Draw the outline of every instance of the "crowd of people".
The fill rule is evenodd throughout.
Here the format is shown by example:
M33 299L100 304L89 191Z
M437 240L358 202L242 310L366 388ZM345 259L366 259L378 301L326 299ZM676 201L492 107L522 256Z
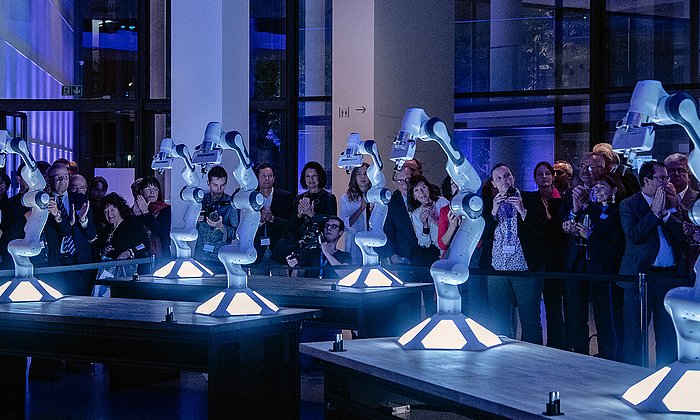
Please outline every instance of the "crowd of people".
M619 282L604 275L651 273L648 300L655 331L657 363L666 364L676 359L676 345L671 320L662 303L668 289L690 283L691 269L699 253L700 229L689 220L688 209L698 195L685 155L674 153L663 161L647 161L635 172L604 142L578 158L577 172L568 161L537 162L532 174L537 191L519 191L512 167L504 163L495 164L481 190L486 227L470 265L504 274L471 277L463 290L464 311L496 333L514 338L519 329L523 340L548 346L590 354L589 306L592 310L599 357L641 365L639 293L635 283ZM42 252L32 259L35 266L60 265L155 256L157 265L170 261L171 210L157 178L149 175L132 183L133 206L128 207L125 199L110 190L106 180L98 176L86 181L74 163L61 158L52 164L37 162L50 194L49 215L42 237ZM368 230L373 207L364 196L371 186L367 163L351 170L347 191L339 200L326 189L327 175L322 165L313 161L305 164L298 180L304 191L296 195L275 186L275 172L269 164L259 164L255 169L264 203L254 244L259 255L250 268L252 273L269 273L271 267L312 277L338 278L337 266L362 263L362 255L354 241L355 233ZM396 189L392 194L384 227L388 243L377 250L384 264L427 267L450 253L450 244L461 224L461 217L453 213L448 202L459 190L448 175L438 188L425 177L419 160L409 160L392 177ZM198 239L194 247L194 257L217 272L225 272L217 256L220 247L235 242L240 215L225 192L229 176L222 166L214 166L207 173L208 188L197 223ZM7 243L24 235L24 226L31 210L22 205L21 196L28 188L19 175L20 194L7 198L10 178L0 173L0 257L3 268L13 267ZM64 293L83 295L91 293L95 273L90 271L51 279ZM597 274L602 281L583 281L547 274L567 272ZM435 310L434 297L425 300L427 313ZM542 326L541 301L545 302L546 332ZM541 275L527 276L516 272L537 272ZM429 281L428 275L412 280ZM344 235L344 247L338 244Z

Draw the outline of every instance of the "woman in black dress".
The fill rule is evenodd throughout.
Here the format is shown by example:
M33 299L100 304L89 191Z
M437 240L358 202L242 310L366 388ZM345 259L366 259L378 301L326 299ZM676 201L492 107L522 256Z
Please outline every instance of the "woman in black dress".
M143 227L134 217L129 214L129 209L124 199L116 193L109 193L102 201L104 208L103 212L107 223L106 229L102 230L98 236L97 245L100 250L100 255L104 258L119 260L133 258L141 258L148 257L149 253L149 240Z

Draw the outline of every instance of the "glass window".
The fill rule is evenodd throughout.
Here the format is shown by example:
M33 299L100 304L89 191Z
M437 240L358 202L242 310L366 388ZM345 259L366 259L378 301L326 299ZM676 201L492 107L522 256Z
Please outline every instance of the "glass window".
M638 80L653 79L666 84L690 82L690 52L693 47L690 38L689 1L681 1L672 3L649 0L640 0L632 3L620 0L607 1L608 44L606 48L609 65L608 84L612 87L633 87Z
M285 112L281 111L274 111L256 110L250 113L250 134L251 138L249 144L251 158L254 164L266 163L271 165L278 180L283 176L284 172L282 157L282 143L287 140L284 137L284 127L286 123ZM276 185L280 185L279 180Z
M512 97L493 99L473 99L456 101L458 111L455 116L455 139L461 150L474 166L483 180L489 179L491 167L500 162L508 164L515 172L518 188L525 190L536 190L532 174L535 164L543 160L551 162L560 159L575 161L577 156L589 149L587 127L588 112L584 95L564 97Z
M299 96L327 96L331 94L332 83L331 60L331 48L332 44L331 31L332 18L331 13L331 0L301 0L299 14L300 19L299 38Z
M250 94L251 98L270 98L283 96L286 82L285 66L286 58L286 21L285 0L262 0L250 2L250 58L251 64L250 71L251 85Z
M138 32L140 28L138 19L137 2L133 1L100 3L92 1L78 3L82 6L79 40L80 48L77 79L84 85L84 97L108 97L118 99L135 99L137 83L138 53Z

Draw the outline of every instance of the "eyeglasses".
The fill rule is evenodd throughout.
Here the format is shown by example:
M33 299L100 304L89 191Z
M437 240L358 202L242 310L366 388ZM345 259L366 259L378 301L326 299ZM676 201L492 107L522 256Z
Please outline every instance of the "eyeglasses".
M152 193L156 193L160 190L156 187L148 187L143 189L144 192Z
M62 175L58 176L53 176L53 179L57 181L65 181L69 180L70 177L67 175Z
M340 229L340 225L338 224L332 224L326 223L325 226L326 228L335 229L333 230L338 230Z
M670 179L670 177L668 176L653 176L652 178L661 182L668 182Z
M394 182L397 184L406 184L408 182L407 179L394 179Z
M598 166L590 164L586 165L585 164L581 164L580 166L579 164L579 170L582 171L586 171L586 170L591 172L595 169L601 169L605 168L602 166Z

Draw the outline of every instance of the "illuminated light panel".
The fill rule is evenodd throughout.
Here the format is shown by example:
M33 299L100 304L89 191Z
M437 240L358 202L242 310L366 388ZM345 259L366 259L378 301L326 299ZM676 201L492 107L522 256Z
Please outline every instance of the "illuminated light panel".
M372 287L387 287L392 285L392 279L387 277L377 270L374 269L369 272L365 282L366 285Z
M683 375L671 389L662 401L670 411L687 412L700 412L700 371L694 370L688 370Z
M177 273L178 277L201 277L204 272L199 269L190 261L184 261L182 265L179 269Z
M207 301L202 304L196 309L195 313L199 314L208 315L212 313L218 306L224 297L225 292L222 291Z
M665 377L671 370L669 367L664 367L631 387L623 394L622 398L632 404L637 405L647 399Z
M227 307L226 311L232 315L256 315L261 313L263 308L259 305L249 296L245 293L241 292L235 295Z
M361 273L362 269L359 268L354 271L346 276L338 282L338 285L343 286L352 286L358 279Z
M2 295L8 288L11 284L12 283L11 281L7 281L7 282L0 286L0 295Z
M37 280L38 282L53 298L58 299L62 298L63 296L60 292L44 282L40 280Z
M12 302L27 302L38 301L42 299L42 295L30 282L26 281L22 281L10 295L9 298Z
M208 275L212 276L214 275L213 271L212 271L205 266L200 263L200 268L205 271Z
M498 336L470 318L466 318L466 322L476 337L478 341L485 345L485 346L490 347L502 344L502 341L498 337Z
M364 266L357 269L340 280L339 279L338 285L348 287L362 288L373 287L395 287L404 286L403 282L390 272L378 266Z
M431 320L431 318L428 318L423 321L400 337L398 341L401 346L405 345L413 339Z
M276 312L277 311L279 310L279 307L255 291L252 292L264 303L271 309Z
M166 277L174 266L175 265L175 261L171 261L164 266L154 272L154 276L157 277Z
M462 349L467 343L467 341L459 330L454 321L450 320L441 320L425 337L421 342L426 349L434 349L457 350Z

